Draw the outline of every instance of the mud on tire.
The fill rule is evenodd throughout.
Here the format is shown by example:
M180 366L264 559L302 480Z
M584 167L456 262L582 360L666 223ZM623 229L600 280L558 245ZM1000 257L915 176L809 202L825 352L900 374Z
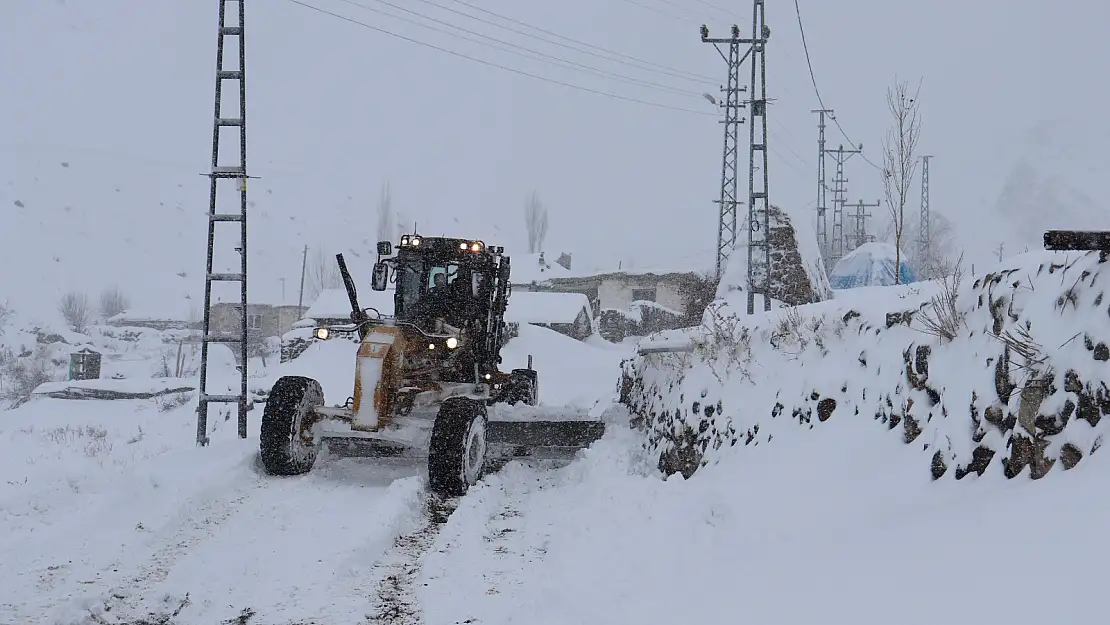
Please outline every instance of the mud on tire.
M450 398L442 404L434 421L428 455L428 482L432 492L443 497L461 496L482 477L485 468L486 446L485 428L487 417L485 405L481 402L465 398Z
M319 448L315 445L305 442L300 435L305 419L313 409L323 405L324 397L321 385L316 380L299 376L284 376L275 383L269 395L262 417L260 439L260 456L267 473L274 475L298 475L308 472L315 462Z

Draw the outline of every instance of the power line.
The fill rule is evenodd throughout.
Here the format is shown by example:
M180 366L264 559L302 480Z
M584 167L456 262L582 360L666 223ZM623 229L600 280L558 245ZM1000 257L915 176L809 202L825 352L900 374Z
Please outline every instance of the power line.
M581 91L629 102L670 110L706 116L712 116L717 117L715 113L659 103L582 86L554 79L465 54L390 31L307 3L300 0L286 0L289 2L317 12L326 15L402 40L494 68L529 77L549 83Z
M816 81L806 40L802 18L800 11L799 0L794 0L798 24L808 69L818 102L822 109L827 109L820 94ZM853 146L859 145L851 140L836 117L832 117L834 123L849 144ZM882 171L882 168L871 161L861 152L859 153L863 160L877 170Z
M698 20L680 15L673 14L656 7L639 2L636 0L621 0L627 3L641 8L646 9L671 18L688 23L698 23Z
M635 67L640 63L640 68L695 82L717 85L717 81L713 78L645 60L559 34L472 4L463 0L451 0L456 3L477 11L500 19L589 49L585 50L565 44L538 37L539 40L601 58ZM418 0L424 3L467 17L474 20L534 38L534 35L465 13L428 0ZM597 52L620 57L614 58L603 56Z
M346 4L369 11L381 14L425 28L475 43L521 56L525 56L521 51L564 65L571 69L608 77L619 81L637 84L647 87L693 97L703 98L702 93L627 76L565 59L506 41L441 20L395 4L385 0L373 0L376 2L430 21L450 27L455 30L447 30L423 24L373 8L353 0L338 0ZM460 35L456 30L509 47L503 48L475 39Z
M723 13L727 15L731 18L737 16L733 12L718 6L705 0L694 0L694 1L707 7L718 11Z

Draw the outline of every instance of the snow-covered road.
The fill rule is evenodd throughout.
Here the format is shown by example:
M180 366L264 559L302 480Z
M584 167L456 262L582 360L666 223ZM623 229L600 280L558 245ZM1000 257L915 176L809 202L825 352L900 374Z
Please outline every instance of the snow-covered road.
M380 559L399 537L417 527L424 515L423 479L418 464L345 458L323 461L318 471L298 478L278 479L263 476L257 462L257 437L245 441L223 440L206 449L181 449L162 453L128 466L111 450L90 468L92 475L76 472L51 493L33 489L31 479L21 485L9 484L3 506L6 530L0 537L4 565L0 577L0 623L29 624L96 622L125 623L144 617L177 612L175 623L217 623L250 611L267 622L287 621L346 622L350 615L374 612ZM15 434L30 439L39 431L49 438L56 429L38 427Z
M424 463L415 460L338 457L324 453L311 473L293 478L273 478L263 474L257 455L260 408L250 413L248 439L236 439L234 417L222 406L210 418L212 445L195 447L195 401L174 407L163 400L77 401L42 398L0 416L0 625L137 625L150 622L185 625L232 622L334 625L359 622L426 623L424 604L414 587L424 553L438 542L438 531L458 501L436 502L426 492ZM508 367L531 356L545 374L540 400L582 410L614 391L618 360L625 350L583 344L543 329L529 327L505 352ZM281 368L283 373L311 373L320 378L331 403L350 386L353 344L324 344Z

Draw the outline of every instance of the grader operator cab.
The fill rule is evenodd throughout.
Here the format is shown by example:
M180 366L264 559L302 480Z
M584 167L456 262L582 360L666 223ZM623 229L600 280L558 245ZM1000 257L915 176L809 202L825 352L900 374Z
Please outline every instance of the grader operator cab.
M570 449L585 447L605 433L602 421L586 419L538 419L538 373L530 366L501 372L501 350L505 340L504 315L511 292L509 257L478 240L403 235L395 257L390 241L379 242L371 287L382 292L395 282L394 313L390 318L359 306L356 287L341 253L336 259L352 308L350 325L317 327L314 336L324 341L337 334L357 333L359 337L352 394L342 405L325 406L320 382L301 376L284 376L275 383L263 413L260 447L262 462L269 474L294 475L311 470L323 439L367 439L388 455L426 449L429 487L440 496L459 496L478 480L487 467L489 446L498 445L518 455L543 447ZM525 408L516 420L510 407L504 419L497 409L514 405Z

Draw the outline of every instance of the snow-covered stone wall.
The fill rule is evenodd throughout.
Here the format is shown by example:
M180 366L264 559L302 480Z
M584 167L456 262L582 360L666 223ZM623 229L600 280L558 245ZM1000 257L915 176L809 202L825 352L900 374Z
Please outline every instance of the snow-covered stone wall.
M988 275L894 287L876 287L840 292L834 300L746 317L723 305L709 311L700 328L652 335L640 343L642 353L669 347L686 350L645 353L625 362L621 396L646 425L648 448L658 454L663 471L689 474L720 456L820 428L823 421L866 418L891 431L891 436L922 456L922 467L936 478L998 470L1013 478L1026 470L1036 479L1058 465L1067 470L1100 447L1110 408L1110 312L1110 266L1104 254L1036 252L1018 256Z

